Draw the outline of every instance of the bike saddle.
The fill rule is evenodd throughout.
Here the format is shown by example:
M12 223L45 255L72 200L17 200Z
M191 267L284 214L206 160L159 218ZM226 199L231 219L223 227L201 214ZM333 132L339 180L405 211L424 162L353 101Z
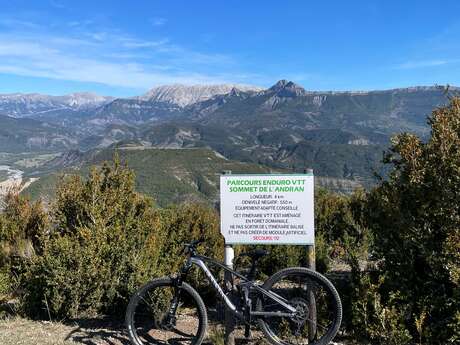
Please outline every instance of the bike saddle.
M263 249L257 248L244 253L240 254L240 256L245 256L249 257L253 260L257 260L267 255L269 255L269 251Z

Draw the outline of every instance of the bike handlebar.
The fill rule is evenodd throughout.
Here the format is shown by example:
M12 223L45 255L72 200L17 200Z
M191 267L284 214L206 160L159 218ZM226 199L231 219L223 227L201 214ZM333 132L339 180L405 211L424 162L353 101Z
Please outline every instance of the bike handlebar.
M193 251L195 251L197 246L201 243L205 242L205 238L203 237L201 237L201 238L197 240L193 240L192 242L188 243L184 243L184 252Z
M201 238L193 241L189 243L185 243L184 246L189 247L195 247L201 243L202 243L206 240L202 237Z

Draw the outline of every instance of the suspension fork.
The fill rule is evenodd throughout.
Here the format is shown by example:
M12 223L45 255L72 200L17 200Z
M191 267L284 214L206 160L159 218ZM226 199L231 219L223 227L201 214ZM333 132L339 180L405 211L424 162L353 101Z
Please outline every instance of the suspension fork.
M175 326L176 316L175 318L176 313L179 303L179 299L180 297L182 284L185 280L192 265L191 261L189 256L186 262L183 266L180 272L177 277L173 278L174 290L174 294L171 300L170 305L165 323L171 326Z
M188 274L192 266L192 264L191 257L189 256L181 269L181 270L177 276L177 277L174 278L174 286L176 291L174 292L178 293L179 292L183 282L185 281Z

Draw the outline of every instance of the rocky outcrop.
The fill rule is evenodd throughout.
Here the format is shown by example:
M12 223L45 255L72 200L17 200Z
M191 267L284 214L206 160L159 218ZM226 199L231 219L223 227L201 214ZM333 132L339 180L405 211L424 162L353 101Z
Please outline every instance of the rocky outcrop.
M243 91L260 91L261 89L257 87L251 86L232 84L206 85L189 85L176 84L174 85L166 85L155 87L142 96L138 98L142 100L170 103L182 107L207 100L217 95L222 95L227 94L233 91L234 93L238 90Z

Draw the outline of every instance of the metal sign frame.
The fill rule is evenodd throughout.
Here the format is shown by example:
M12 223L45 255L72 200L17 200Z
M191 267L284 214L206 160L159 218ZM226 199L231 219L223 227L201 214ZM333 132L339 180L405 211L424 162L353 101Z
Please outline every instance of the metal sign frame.
M314 245L314 178L313 171L302 174L222 174L220 180L220 192L221 232L225 239L227 244L244 244L249 245L253 244L270 245ZM240 179L252 185L230 185L232 178L236 183ZM272 184L278 179L285 183L299 183L296 185L280 185ZM258 240L251 240L250 235L261 238ZM284 223L279 225L276 221Z

